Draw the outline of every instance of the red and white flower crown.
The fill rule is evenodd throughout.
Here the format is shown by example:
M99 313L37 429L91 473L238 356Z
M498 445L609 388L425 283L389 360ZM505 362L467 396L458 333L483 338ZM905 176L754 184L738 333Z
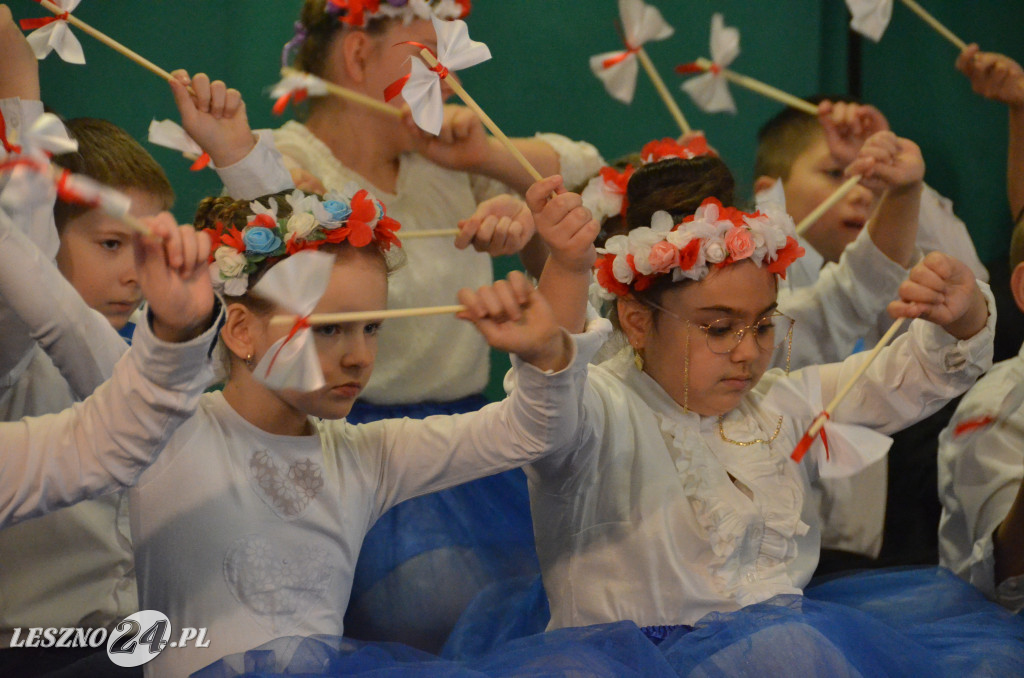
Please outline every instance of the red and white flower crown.
M794 221L784 211L769 207L764 211L746 213L731 207L724 206L714 197L705 200L695 213L676 225L668 212L660 211L653 215L651 226L633 229L626 235L613 236L598 250L599 255L594 268L600 295L606 299L629 296L632 292L646 290L660 276L671 275L673 283L686 279L698 281L704 279L713 266L719 268L742 261L749 260L784 278L789 265L805 253L797 242Z
M327 12L338 17L340 21L348 25L359 27L365 27L368 21L375 18L401 18L407 22L416 19L428 19L435 17L444 20L465 18L470 12L472 0L327 0L326 7Z
M597 176L591 179L581 194L583 205L589 209L593 217L600 223L615 215L625 216L628 207L627 190L628 181L636 169L629 163L621 170L611 167L602 167ZM642 165L646 165L673 158L689 159L706 155L718 155L708 146L706 138L702 135L697 135L682 144L671 138L666 138L649 142L642 148L640 155Z
M278 217L278 204L275 198L270 198L267 206L255 201L250 203L251 215L246 226L240 230L236 227L218 222L208 232L211 238L210 274L215 290L231 296L241 296L247 291L249 275L255 272L264 260L283 258L304 250L315 250L326 244L347 242L356 248L373 244L386 253L392 245L402 246L396 234L401 227L398 221L386 216L385 206L366 191L352 184L342 193L328 192L321 201L319 197L296 190L285 198L292 209L289 217Z

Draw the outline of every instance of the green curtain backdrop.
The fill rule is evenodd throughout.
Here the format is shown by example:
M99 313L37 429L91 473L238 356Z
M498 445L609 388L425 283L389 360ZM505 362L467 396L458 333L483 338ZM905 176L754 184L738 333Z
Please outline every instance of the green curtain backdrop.
M608 159L624 154L655 137L678 135L678 129L642 72L633 104L627 107L611 99L587 67L588 56L620 47L615 0L476 0L469 22L472 36L490 45L494 60L462 73L466 87L506 132L514 137L549 130L594 143ZM983 261L1005 256L1011 223L1005 197L1006 112L1002 106L974 96L966 80L953 67L957 50L896 1L890 28L878 45L857 38L860 85L865 100L883 109L897 133L913 139L923 147L929 182L954 201L958 215L968 224ZM681 90L673 66L708 54L709 19L714 12L724 12L727 24L740 29L742 51L732 68L798 95L848 91L849 53L848 17L843 0L653 0L677 33L647 49L692 125L704 132L737 174L743 194L749 193L757 128L781 106L748 92L733 87L739 114L707 115L696 109ZM180 67L220 78L243 91L253 127L276 126L265 90L276 81L281 46L289 37L301 3L297 0L86 0L74 14L169 70ZM64 115L109 118L143 140L151 118L177 117L169 92L162 80L80 33L88 63L84 67L65 64L52 55L41 66L45 103ZM923 5L962 38L1024 62L1024 0L923 0ZM188 221L198 200L220 190L212 172L190 173L185 160L162 148L151 150L167 170L178 193L176 216ZM45 11L29 0L10 0L16 18L42 15ZM506 271L511 262L501 261L497 269Z

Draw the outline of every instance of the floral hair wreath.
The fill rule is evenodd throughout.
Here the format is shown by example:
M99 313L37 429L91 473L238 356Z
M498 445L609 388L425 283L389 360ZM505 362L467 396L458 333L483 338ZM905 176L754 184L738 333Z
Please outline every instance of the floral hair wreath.
M626 235L613 236L598 251L599 255L594 268L600 295L606 299L629 296L632 292L646 290L658 277L671 274L673 283L687 279L698 281L706 277L712 266L719 268L747 259L784 278L789 265L805 253L795 238L795 228L792 218L783 211L770 208L748 214L732 207L723 207L718 198L706 198L695 214L675 225L668 212L660 211L653 214L651 226L633 229Z
M393 244L402 247L396 233L401 227L398 221L386 216L386 207L365 190L357 190L354 185L347 188L346 194L328 191L322 202L316 195L309 195L297 190L284 198L293 209L289 217L278 217L278 204L275 198L270 198L268 207L257 201L250 202L251 215L246 226L241 229L218 221L213 228L207 229L211 238L210 274L215 290L231 296L241 296L248 290L248 276L255 272L262 261L289 256L303 250L316 249L325 244L347 242L355 247L363 247L373 243L383 252L388 252Z
M364 27L370 19L379 17L388 18L400 17L407 21L414 19L429 19L434 16L440 19L463 19L469 14L472 0L327 0L326 11L338 17L340 21L351 26Z
M611 167L602 167L597 176L591 178L581 195L584 206L590 210L594 218L602 223L612 216L619 215L624 217L628 208L627 189L628 182L636 168L631 164L627 164L622 170ZM672 138L651 141L644 145L640 153L641 163L646 165L673 158L689 159L707 155L718 155L708 146L706 138L702 135L696 135L683 144Z

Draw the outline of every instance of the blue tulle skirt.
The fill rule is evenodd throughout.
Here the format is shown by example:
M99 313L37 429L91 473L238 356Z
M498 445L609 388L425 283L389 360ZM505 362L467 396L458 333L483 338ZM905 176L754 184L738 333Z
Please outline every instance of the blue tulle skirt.
M346 634L356 639L397 642L438 653L465 609L485 587L514 577L536 577L540 571L534 544L526 477L518 469L404 502L383 515L365 537L355 571L351 598L345 619ZM423 418L437 414L455 414L477 410L488 402L481 395L446 403L423 403L405 406L381 406L358 402L346 420L355 424L389 418Z
M397 644L364 642L334 637L282 638L245 653L228 657L194 675L204 678L235 678L239 676L584 676L591 677L646 676L659 677L816 676L958 678L965 676L1024 676L1024 616L1012 615L940 567L892 571L882 570L846 576L809 588L804 596L780 596L735 612L710 614L691 627L640 628L628 621L512 637L542 624L547 605L538 605L536 581L526 580L487 589L465 615L477 616L474 641L464 620L460 624L463 640L450 639L444 658ZM520 603L515 614L504 608L492 609L494 626L481 623L489 605L510 600ZM518 614L518 627L510 622Z

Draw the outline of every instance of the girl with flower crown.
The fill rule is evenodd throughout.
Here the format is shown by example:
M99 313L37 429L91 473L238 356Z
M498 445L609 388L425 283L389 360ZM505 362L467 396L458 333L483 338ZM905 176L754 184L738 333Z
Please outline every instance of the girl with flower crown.
M461 290L462 318L473 322L493 347L518 354L516 376L521 394L477 412L455 417L391 420L356 426L343 420L368 381L376 355L380 320L277 327L270 317L295 311L272 301L284 295L310 304L305 313L382 312L386 306L389 273L399 251L398 224L366 190L329 196L327 201L297 191L251 202L217 198L202 202L195 223L213 239L211 277L225 299L226 321L220 334L229 372L223 391L205 394L196 413L169 440L160 460L142 475L129 495L141 605L168 614L172 628L207 627L210 646L166 649L147 668L147 675L185 676L219 658L285 635L340 634L357 556L366 532L388 508L406 499L521 465L566 442L563 432L575 429L582 373L590 356L559 329L546 303L520 273L475 292ZM304 275L325 266L321 299L314 305ZM321 379L313 383L291 377L311 368ZM312 342L307 353L287 347Z
M470 243L495 255L520 252L533 233L523 204L503 196L509 191L523 193L533 181L500 143L487 135L476 115L463 106L447 105L441 135L430 137L417 128L409 114L399 120L331 96L311 100L302 122L288 122L275 133L275 141L302 190L342 192L351 181L372 191L407 232L452 228L473 215L457 239L422 238L406 242L407 264L391 278L389 306L399 308L433 305L449 299L463 286L476 287L493 281L493 264L489 256L466 249ZM464 604L492 577L489 571L515 575L536 570L529 527L525 479L517 472L400 506L369 535L353 598L351 631L358 637L399 640L427 649L439 649ZM409 72L411 58L420 50L409 41L438 50L432 19L463 19L470 13L470 0L305 0L286 58L293 52L295 67L383 101L385 88ZM381 363L349 418L359 423L386 417L418 417L475 410L487 402L482 394L490 376L490 351L474 329L447 316L413 320L398 319L384 326L379 337ZM543 175L562 173L571 186L594 173L602 162L594 147L553 134L512 140ZM496 502L508 496L519 506L518 520L497 530L491 521L474 519L482 502ZM531 268L528 258L541 250L537 241L523 253L528 268L539 274L540 264ZM509 557L513 534L518 536L518 556ZM511 516L505 501L495 512ZM478 559L486 551L495 555L483 563ZM390 103L403 106L401 96Z
M837 409L802 464L789 459L807 428L867 356L860 353L838 364L807 367L793 373L767 369L775 346L792 338L780 329L790 325L777 311L777 283L801 252L791 219L783 213L744 213L708 198L695 214L682 219L655 212L650 225L607 240L594 265L597 283L615 305L613 317L629 344L619 355L589 371L584 413L572 448L546 457L528 467L535 534L552 615L548 629L629 619L642 626L693 624L710 612L729 612L785 594L801 594L816 566L821 525L804 501L809 486L821 477L850 472L884 453L889 441L877 434L898 430L965 390L990 364L994 312L990 294L960 261L935 252L914 267L889 309L895 317L928 318L912 322L910 331L881 353ZM568 329L582 330L593 250L585 241L562 236L586 218L563 196L549 199L558 177L536 183L527 195L539 231L552 251L540 283ZM892 220L915 215L923 167L901 154L898 159L881 154L876 158L860 158L853 169L890 185L883 211Z

